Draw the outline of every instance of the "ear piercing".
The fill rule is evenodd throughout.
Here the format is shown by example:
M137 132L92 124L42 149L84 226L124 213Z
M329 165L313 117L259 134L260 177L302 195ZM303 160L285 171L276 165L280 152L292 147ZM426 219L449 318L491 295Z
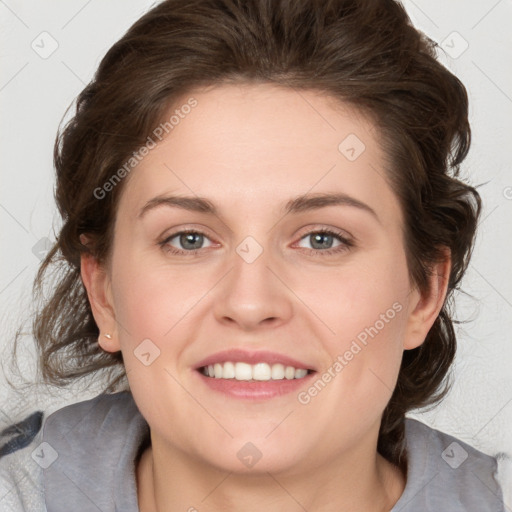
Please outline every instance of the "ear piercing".
M109 333L102 335L109 340L113 339L112 338L111 334L107 334Z

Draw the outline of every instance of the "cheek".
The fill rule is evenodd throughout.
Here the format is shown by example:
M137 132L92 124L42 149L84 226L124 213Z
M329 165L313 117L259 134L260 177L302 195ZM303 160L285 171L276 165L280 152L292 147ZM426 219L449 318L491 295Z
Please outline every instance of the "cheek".
M318 325L316 332L329 356L317 379L298 396L301 412L309 418L314 417L319 424L334 426L324 430L322 435L329 447L337 446L341 438L355 445L360 437L379 421L395 387L403 352L403 340L407 318L408 276L404 258L391 252L372 255L367 261L359 260L353 264L337 271L316 276L315 287L303 288L304 292L309 289L309 296L303 296L305 303L321 305L315 312L323 321L313 320L311 325Z
M315 276L315 287L309 287L310 293L308 303L322 305L319 314L334 335L330 337L332 347L336 349L337 339L346 340L357 339L363 343L369 339L385 339L390 343L398 343L406 321L406 305L409 292L409 279L404 255L390 252L371 255L360 260L356 260L351 264L320 276ZM383 342L373 348L378 351Z
M183 353L196 337L197 318L195 314L209 284L205 272L186 272L167 268L147 257L127 254L122 258L118 258L115 264L116 273L113 277L113 292L116 316L120 328L119 335L125 368L132 392L146 418L161 414L164 418L166 413L160 410L167 402L163 395L169 386L175 391L179 391L171 376L178 374L178 367L182 361ZM173 400L178 404L181 400L186 406L188 397L175 394ZM147 400L147 396L160 396L160 399L150 405Z
M409 281L405 255L391 251L371 255L367 260L356 260L354 264L322 276L316 276L316 285L304 299L307 304L322 304L317 316L323 320L323 344L330 357L325 371L335 375L331 389L333 402L349 404L357 411L383 409L395 387L403 352L403 344L407 320L407 300L409 292Z
M200 301L208 285L211 272L206 268L197 267L193 270L182 267L169 268L162 258L158 258L134 251L133 253L125 252L123 256L113 255L113 288L116 316L133 338L139 336L161 338Z

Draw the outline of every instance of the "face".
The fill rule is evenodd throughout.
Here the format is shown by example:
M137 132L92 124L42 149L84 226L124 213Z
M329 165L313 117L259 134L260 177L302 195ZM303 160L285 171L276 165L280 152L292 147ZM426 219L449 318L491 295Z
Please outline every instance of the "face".
M385 178L384 160L373 125L358 112L319 93L280 88L269 85L224 85L190 94L198 104L176 124L168 136L147 154L129 176L118 205L111 261L104 282L107 307L93 309L102 332L113 332L113 342L102 341L104 350L122 350L133 398L151 427L153 442L224 470L243 472L256 460L255 471L292 471L297 467L314 467L342 454L354 456L376 438L382 413L395 386L403 350L420 344L430 326L417 322L421 300L409 281L403 238L403 219L398 200Z

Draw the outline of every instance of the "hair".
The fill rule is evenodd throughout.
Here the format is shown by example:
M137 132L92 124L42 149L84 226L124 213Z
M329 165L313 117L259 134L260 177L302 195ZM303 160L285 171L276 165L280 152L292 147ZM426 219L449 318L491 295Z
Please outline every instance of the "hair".
M404 243L411 282L421 291L427 291L433 264L445 260L448 249L452 257L448 291L443 307L421 347L404 351L396 387L383 413L377 450L391 462L406 470L405 413L440 401L449 389L449 373L457 343L450 311L454 294L469 263L482 202L477 191L459 178L459 168L469 149L468 97L463 83L436 60L437 45L412 25L402 5L392 0L165 0L144 14L104 56L94 77L77 98L73 117L60 129L55 144L56 200L63 222L55 244L39 268L33 291L42 299L33 326L44 381L61 386L100 371L104 373L107 392L127 385L121 353L105 353L96 342L99 334L80 275L80 256L87 252L103 263L108 261L118 200L127 180L121 180L100 200L96 193L146 141L172 105L196 88L227 84L272 84L297 90L315 90L355 108L373 120L386 156L386 176L400 203L404 217ZM91 242L86 246L80 242L80 234L87 234ZM51 286L49 297L42 297L47 283Z

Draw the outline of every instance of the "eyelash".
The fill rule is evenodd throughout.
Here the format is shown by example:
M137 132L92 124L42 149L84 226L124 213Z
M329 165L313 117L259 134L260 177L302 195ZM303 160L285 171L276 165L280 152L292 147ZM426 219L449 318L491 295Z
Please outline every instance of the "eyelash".
M309 236L316 234L330 235L338 239L342 243L339 246L324 250L318 249L300 248L306 251L309 255L316 256L327 256L340 253L347 251L355 245L353 241L348 239L339 232L331 229L322 228L310 231L304 234L299 240L300 241ZM174 255L193 256L204 249L204 248L188 250L189 251L177 249L169 245L170 241L180 235L195 234L201 235L207 238L209 237L202 231L190 229L176 232L170 235L157 244L164 250L169 253Z

